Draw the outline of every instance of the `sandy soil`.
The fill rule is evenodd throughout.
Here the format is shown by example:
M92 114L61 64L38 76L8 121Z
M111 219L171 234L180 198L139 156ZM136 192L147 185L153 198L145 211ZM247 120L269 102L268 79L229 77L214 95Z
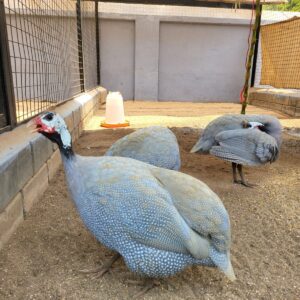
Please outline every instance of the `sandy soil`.
M252 169L246 168L246 176L249 181L259 185L252 189L232 184L231 169L229 164L209 156L202 156L189 153L190 148L197 139L201 129L197 128L182 127L172 129L178 138L182 160L182 171L203 180L220 196L230 215L232 226L232 261L238 280L230 284L219 270L198 266L189 268L175 276L162 281L160 286L147 293L144 299L300 299L299 253L300 204L300 138L285 133L280 159L274 164ZM137 293L141 287L128 284L127 280L134 278L121 260L116 262L111 272L100 279L95 279L91 276L79 273L80 269L93 268L112 253L99 244L84 227L68 195L65 183L64 173L61 168L41 200L32 209L4 249L0 253L0 299L131 299L133 294ZM133 129L108 130L86 131L75 146L76 151L83 155L101 155L116 140Z
M172 102L130 101L125 101L125 111L126 119L130 121L131 128L139 128L152 125L162 125L172 127L181 127L186 126L196 128L204 128L212 120L224 114L235 113L240 113L241 105L237 103L202 103L180 102ZM300 119L288 117L288 116L279 112L272 111L251 105L248 105L247 110L247 114L268 114L276 116L280 119L284 127L296 127L300 128ZM88 130L92 130L99 129L100 122L104 120L105 110L105 106L103 106L95 115L87 125L85 129Z

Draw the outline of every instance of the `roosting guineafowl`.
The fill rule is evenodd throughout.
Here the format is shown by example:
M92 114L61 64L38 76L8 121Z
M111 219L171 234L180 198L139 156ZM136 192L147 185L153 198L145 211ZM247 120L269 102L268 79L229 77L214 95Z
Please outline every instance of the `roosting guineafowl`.
M217 267L225 273L229 279L234 280L235 278L230 259L230 222L228 214L221 201L215 193L210 190L208 186L193 177L179 172L156 167L130 158L105 156L106 157L86 157L75 154L72 148L70 134L63 119L59 115L52 112L47 112L34 119L36 130L52 141L58 144L62 158L69 190L84 223L100 242L117 253L99 269L100 274L105 273L120 254L123 258L126 264L131 271L147 277L154 278L172 275L190 265L196 264ZM146 285L147 290L152 285Z
M179 170L180 166L180 155L178 143L175 135L170 129L160 126L152 126L146 128L140 129L130 134L125 136L114 143L105 154L105 156L116 156L127 157L139 160L156 166L173 170Z
M207 154L208 153L224 160L232 162L233 177L234 183L239 183L248 187L254 186L245 181L242 168L243 165L255 166L274 162L278 157L281 141L282 126L277 118L269 115L224 115L214 120L208 124L200 138L190 151ZM237 179L236 169L238 170L241 180Z

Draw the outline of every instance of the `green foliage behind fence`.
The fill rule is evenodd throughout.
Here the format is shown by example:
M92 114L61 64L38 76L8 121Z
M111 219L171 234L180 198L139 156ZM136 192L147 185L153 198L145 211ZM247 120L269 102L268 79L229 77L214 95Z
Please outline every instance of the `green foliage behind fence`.
M299 11L300 13L300 0L288 0L288 2L287 4L275 5L267 5L263 7L266 10L286 11Z

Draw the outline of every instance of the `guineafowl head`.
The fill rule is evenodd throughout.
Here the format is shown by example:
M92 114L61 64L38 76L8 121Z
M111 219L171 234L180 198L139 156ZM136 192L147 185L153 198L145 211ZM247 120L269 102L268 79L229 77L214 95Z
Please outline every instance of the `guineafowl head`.
M30 121L28 125L35 125L35 130L33 130L42 134L47 138L58 145L61 151L68 156L72 154L72 145L71 136L68 130L65 122L62 117L54 112L46 112L36 117Z
M262 124L263 125L258 128L259 129L270 135L275 138L275 139L280 147L281 143L281 138L282 130L282 126L279 120L275 117L268 115L253 115L253 120L257 122L252 122L254 123L258 122Z
M282 141L281 138L282 131L282 127L280 123L279 122L271 121L272 122L268 122L264 123L265 132L270 135L274 137L277 142L277 143L280 147Z

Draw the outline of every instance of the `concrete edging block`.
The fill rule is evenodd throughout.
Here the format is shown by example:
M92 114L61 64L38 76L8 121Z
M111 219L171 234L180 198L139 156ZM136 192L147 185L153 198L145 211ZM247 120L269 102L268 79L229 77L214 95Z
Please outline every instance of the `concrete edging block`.
M48 179L49 181L54 177L60 166L62 162L61 157L60 151L57 149L53 154L49 160L47 161L48 175Z
M23 209L22 194L19 192L0 215L0 250L3 246L9 239L16 229L19 224L24 220Z
M18 184L16 176L18 168L17 167L17 158L15 154L14 156L10 158L0 165L0 172L1 176L0 185L0 211L4 209L11 199L16 195L19 190L18 189Z
M30 141L31 149L32 149L33 163L33 168L35 174L40 168L46 162L53 152L53 147L52 142L40 134L36 134L36 137Z
M73 113L73 117L74 127L77 127L81 121L81 107L79 106L71 113Z
M29 179L33 176L34 172L33 165L33 160L31 146L29 143L25 148L24 148L18 153L17 162L17 174L18 188L21 189Z
M22 191L23 197L24 211L25 217L27 212L29 212L33 205L42 195L46 190L48 186L48 171L47 164L44 164L41 168L30 180L24 187Z
M99 103L100 105L105 103L106 101L107 94L108 94L106 89L102 87L99 87L98 89L100 93L100 103Z
M279 111L291 116L295 116L295 117L299 116L299 112L297 111L297 107L300 107L300 98L299 93L295 93L291 95L286 95L284 91L281 92L277 90L267 89L252 88L249 95L250 103L257 106L262 107L268 108Z

